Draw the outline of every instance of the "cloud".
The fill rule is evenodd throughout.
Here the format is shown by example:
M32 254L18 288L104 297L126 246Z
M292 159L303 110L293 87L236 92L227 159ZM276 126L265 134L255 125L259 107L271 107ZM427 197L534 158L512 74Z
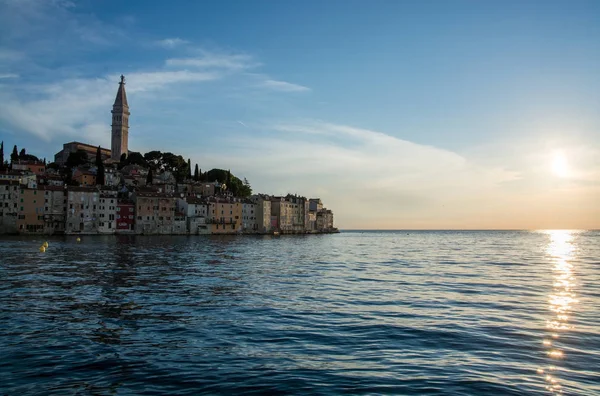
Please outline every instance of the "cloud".
M19 78L19 76L18 74L10 73L6 73L4 74L0 74L0 79L10 79Z
M205 50L198 50L199 55L194 57L182 58L174 58L166 60L166 65L170 67L180 67L204 69L219 69L231 71L240 71L260 66L260 63L255 61L251 55L240 53L222 53L212 52Z
M252 181L254 190L276 194L297 193L308 196L322 198L327 206L333 209L341 227L375 227L379 225L392 228L415 227L430 224L461 220L452 217L485 207L491 197L506 190L506 186L519 179L519 173L497 166L484 166L454 152L440 148L415 143L376 131L320 121L301 121L294 123L267 123L256 127L254 133L241 132L231 136L221 136L222 145L228 147L227 152L216 155L209 151L203 152L198 161L215 167L224 166ZM194 158L196 148L185 154ZM452 216L449 210L456 210Z
M155 42L155 44L164 48L171 49L185 45L190 43L189 41L181 39L182 38L167 38L165 39L159 40Z
M288 92L303 92L310 91L310 88L304 86L283 81L274 80L270 79L266 79L266 80L262 82L261 86L275 91Z

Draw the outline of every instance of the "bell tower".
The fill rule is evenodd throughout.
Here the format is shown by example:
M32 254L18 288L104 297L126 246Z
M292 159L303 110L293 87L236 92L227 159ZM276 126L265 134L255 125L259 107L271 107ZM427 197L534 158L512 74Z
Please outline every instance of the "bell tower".
M128 135L129 125L128 121L130 113L125 90L125 77L121 74L121 79L115 101L113 105L112 117L111 149L111 159L118 162L120 160L122 153L128 154Z

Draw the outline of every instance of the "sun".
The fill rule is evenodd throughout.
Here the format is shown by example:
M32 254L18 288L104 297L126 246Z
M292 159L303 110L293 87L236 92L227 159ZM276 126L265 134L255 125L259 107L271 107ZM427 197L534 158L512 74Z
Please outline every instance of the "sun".
M552 163L552 170L555 175L559 177L564 177L568 176L568 165L567 160L563 153L559 152L558 152L554 154L554 155Z

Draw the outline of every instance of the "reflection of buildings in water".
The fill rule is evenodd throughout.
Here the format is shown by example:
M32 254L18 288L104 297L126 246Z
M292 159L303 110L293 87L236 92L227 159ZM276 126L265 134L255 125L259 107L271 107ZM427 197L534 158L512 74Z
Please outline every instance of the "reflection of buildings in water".
M538 368L538 374L543 375L547 384L546 389L555 394L562 394L562 387L559 382L559 378L554 373L556 369L555 364L565 357L563 351L559 349L555 343L559 340L561 334L574 328L569 322L571 310L577 301L575 292L576 280L574 275L572 262L575 257L575 249L574 240L576 233L572 231L561 231L547 231L550 240L546 252L554 264L553 270L553 288L548 300L550 310L552 314L547 323L548 335L543 341L547 355L552 362L547 368Z

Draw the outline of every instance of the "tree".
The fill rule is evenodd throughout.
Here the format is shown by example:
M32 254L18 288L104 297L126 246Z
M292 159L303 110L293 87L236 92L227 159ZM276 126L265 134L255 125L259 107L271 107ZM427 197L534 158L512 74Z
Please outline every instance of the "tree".
M0 168L1 170L4 166L4 147L3 140L0 145Z
M14 162L16 162L19 158L18 152L17 145L14 145L13 150L11 156L11 163Z
M137 152L131 152L126 159L125 163L128 164L134 165L138 165L143 167L147 167L147 163L144 157L141 153Z
M192 178L191 162L189 158L188 159L187 165L188 173L187 177L190 181Z
M69 155L65 164L67 168L73 168L78 166L83 165L88 163L88 157L87 153L83 150L80 149L75 152L71 152Z
M98 146L96 155L96 159L95 164L97 168L96 184L99 185L104 185L105 183L105 169L104 164L102 160L101 148L102 147Z
M153 183L153 172L151 167L148 172L146 180L146 184L149 185Z
M24 148L22 148L19 154L19 159L25 159L26 153L26 149Z
M149 167L153 168L155 170L162 170L163 166L163 154L159 151L151 151L145 154L144 153L144 158L147 163Z
M197 163L195 166L194 174L193 179L193 180L198 181L199 181L199 168Z

